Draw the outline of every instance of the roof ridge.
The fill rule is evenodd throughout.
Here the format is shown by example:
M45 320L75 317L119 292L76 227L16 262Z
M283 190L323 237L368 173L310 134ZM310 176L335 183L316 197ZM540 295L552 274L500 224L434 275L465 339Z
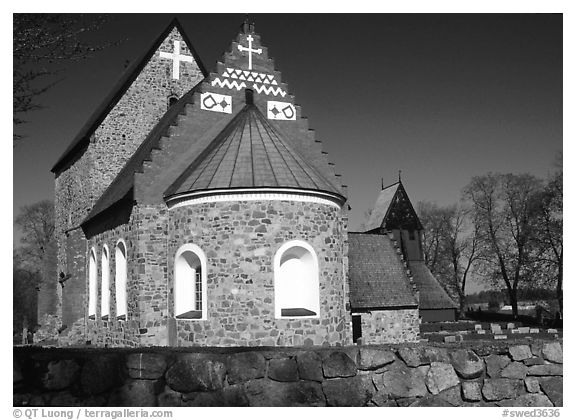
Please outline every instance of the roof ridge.
M270 127L270 129L279 142L294 159L303 172L312 182L318 189L322 188L304 169L301 162L305 164L311 169L316 177L325 182L328 186L337 191L339 191L339 189L321 174L315 166L309 163L295 148L290 145L289 141L286 141L280 132L276 128L275 126L268 122L268 121L257 107L255 107L257 112L258 116L264 124L266 129L266 126ZM297 161L299 160L302 162Z
M237 120L239 120L246 111L247 106L244 106L226 125L220 132L199 154L176 179L166 190L164 194L165 197L174 194L176 190L182 186L185 181L193 172L198 167L196 166L211 153L219 142L224 142L227 136L233 132L236 129L235 124Z
M50 171L54 173L60 173L68 159L83 149L88 146L90 138L96 130L114 108L128 89L137 78L141 71L146 65L157 49L174 28L176 28L186 43L194 57L204 77L198 84L202 83L208 75L207 71L199 56L193 46L182 27L178 19L174 17L162 32L155 39L147 50L133 61L122 73L108 94L91 115L54 165Z

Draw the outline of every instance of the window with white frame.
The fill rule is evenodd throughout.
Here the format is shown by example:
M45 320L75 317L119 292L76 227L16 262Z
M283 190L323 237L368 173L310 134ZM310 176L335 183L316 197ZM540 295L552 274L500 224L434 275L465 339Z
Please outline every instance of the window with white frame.
M107 245L104 245L102 253L101 270L101 315L102 319L106 320L109 318L110 304L110 279L109 256L109 251Z
M174 314L177 319L207 319L207 293L206 286L207 282L206 263L206 257L202 250L197 246L193 244L185 244L176 252L174 267Z
M127 315L127 250L125 242L123 240L119 240L116 246L115 255L115 283L116 305L116 318L125 320Z
M307 242L295 240L283 244L276 253L274 259L274 283L275 305L275 318L319 317L319 286L318 263L315 251Z
M88 278L89 282L88 289L88 316L92 319L94 319L96 315L97 301L97 273L96 256L96 252L93 247L90 252L89 261L88 274L89 274Z

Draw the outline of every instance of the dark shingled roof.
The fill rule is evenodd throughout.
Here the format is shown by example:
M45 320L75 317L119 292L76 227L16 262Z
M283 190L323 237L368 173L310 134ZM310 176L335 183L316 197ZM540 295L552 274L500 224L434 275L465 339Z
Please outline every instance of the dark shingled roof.
M350 300L352 309L414 307L418 304L405 268L398 256L395 249L387 235L349 233L349 260Z
M139 58L133 61L131 65L125 70L118 82L91 116L56 163L51 170L54 173L59 173L66 165L70 159L88 145L91 137L94 132L118 102L148 62L156 50L172 30L176 27L179 32L186 43L205 78L209 74L190 41L178 21L175 17L145 53Z
M368 221L366 225L366 231L369 231L380 228L386 216L391 203L397 191L400 181L387 187L382 189L377 199Z
M420 310L433 309L437 309L458 308L458 305L452 300L433 275L423 261L410 261L409 265L415 283L419 291L420 301Z
M165 192L166 197L194 191L203 191L216 189L251 188L263 187L268 188L294 188L332 193L341 196L340 191L313 167L305 161L282 135L264 116L256 106L248 104L240 111L201 154Z

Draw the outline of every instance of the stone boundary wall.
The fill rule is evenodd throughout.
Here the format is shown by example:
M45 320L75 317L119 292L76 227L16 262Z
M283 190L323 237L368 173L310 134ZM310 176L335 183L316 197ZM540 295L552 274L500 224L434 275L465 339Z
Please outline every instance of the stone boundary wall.
M528 341L511 343L492 342L452 345L412 345L288 348L212 348L164 349L158 348L136 349L100 349L88 348L66 349L23 347L14 347L13 405L18 406L332 406L462 406L543 407L562 406L563 349L560 341Z

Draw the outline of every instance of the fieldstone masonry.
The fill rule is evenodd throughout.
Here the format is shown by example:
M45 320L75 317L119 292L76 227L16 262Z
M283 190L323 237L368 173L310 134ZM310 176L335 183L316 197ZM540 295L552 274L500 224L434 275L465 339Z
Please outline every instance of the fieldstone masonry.
M543 407L562 406L562 363L546 360L535 366L555 368L545 376L534 376L528 368L525 379L504 377L502 363L494 363L495 357L508 359L507 367L525 363L512 361L513 345L500 342L452 346L392 345L382 346L286 348L215 348L171 350L165 349L134 350L106 349L70 349L14 348L14 406L307 406L460 406ZM554 348L556 361L562 354L562 345L558 342L539 343L549 349ZM413 356L411 365L405 363L407 353ZM491 376L486 369L490 363Z
M172 78L172 61L160 58L159 51L173 52L174 42L179 40L182 54L188 55L192 54L177 27L173 27L119 99L114 103L114 99L106 98L114 104L91 134L89 140L64 162L53 169L55 173L55 232L58 248L58 273L71 274L71 278L63 289L58 286L59 300L58 308L53 308L56 314L64 318L61 322L69 327L78 319L84 317L84 305L80 309L73 303L67 308L62 307L62 293L66 302L84 302L86 290L79 286L84 284L86 277L86 263L78 259L87 255L86 237L78 227L100 196L155 125L168 109L170 98L179 98L202 80L204 76L197 61L181 65L179 79ZM71 235L74 243L68 243Z

